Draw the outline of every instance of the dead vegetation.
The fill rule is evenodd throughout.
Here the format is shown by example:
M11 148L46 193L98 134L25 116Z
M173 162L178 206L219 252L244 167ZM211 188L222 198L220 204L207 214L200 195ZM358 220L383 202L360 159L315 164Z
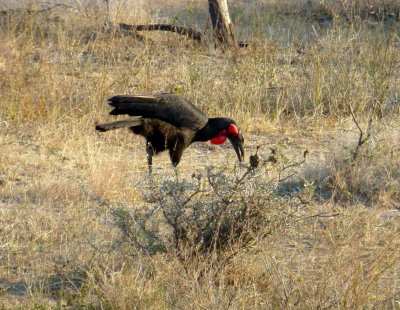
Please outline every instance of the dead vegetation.
M399 273L400 226L399 67L398 4L387 1L380 7L380 1L291 1L235 2L230 8L237 35L251 43L248 48L233 52L217 50L211 43L199 44L172 33L147 33L141 38L106 28L105 19L130 24L175 23L208 31L206 3L175 0L167 8L162 1L139 1L140 5L130 7L124 2L111 1L108 16L103 6L59 7L39 12L43 6L0 15L0 308L35 309L168 309L182 309L371 308L396 309L400 300ZM240 167L223 147L192 145L179 167L177 180L166 155L155 158L154 179L148 179L142 141L122 131L98 136L93 126L109 112L105 100L115 94L167 92L178 92L191 100L210 116L227 115L237 120L246 134L246 153L253 156L249 164Z

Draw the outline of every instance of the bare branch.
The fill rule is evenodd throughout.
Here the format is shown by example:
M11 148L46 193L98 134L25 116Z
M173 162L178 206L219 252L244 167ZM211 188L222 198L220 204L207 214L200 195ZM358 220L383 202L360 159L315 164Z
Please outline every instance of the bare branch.
M138 31L167 31L176 33L187 37L198 42L204 42L204 34L201 32L189 27L185 27L168 24L160 24L138 25L133 25L122 23L116 24L110 23L112 22L107 22L107 26L112 28L113 27L122 30L135 32ZM238 46L244 48L248 47L250 43L243 41L238 41Z
M350 103L348 103L349 110L353 120L356 125L358 129L360 134L359 136L358 143L355 150L353 154L353 161L357 158L358 152L360 147L371 137L372 127L372 117L369 118L366 136L364 139L364 132L358 122L356 118L352 107Z
M193 29L188 27L184 27L168 24L161 24L139 25L131 25L123 23L118 23L118 27L123 30L134 31L167 31L174 32L178 34L186 36L193 40L201 42L203 39L203 34Z

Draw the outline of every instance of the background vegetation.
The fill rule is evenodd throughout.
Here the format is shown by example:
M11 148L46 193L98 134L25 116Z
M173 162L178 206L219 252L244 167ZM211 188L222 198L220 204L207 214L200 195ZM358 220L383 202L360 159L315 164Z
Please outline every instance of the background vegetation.
M29 4L16 11L6 2L0 17L0 307L26 309L171 309L359 308L398 309L400 300L400 145L399 115L400 111L400 68L399 1L271 1L236 1L229 4L238 37L250 43L249 48L226 51L215 48L211 40L206 1L142 1L110 1L109 13L101 2L73 2L42 12L43 6ZM227 115L236 120L246 134L246 151L249 156L258 150L259 167L238 166L232 149L202 144L190 146L179 167L177 180L165 153L155 159L156 173L153 180L148 178L143 141L123 131L99 134L94 131L94 124L110 120L106 98L116 94L170 92L179 92L211 116ZM202 45L171 33L142 33L142 40L104 25L107 20L132 24L174 23L204 31L208 39ZM360 131L369 138L357 148Z

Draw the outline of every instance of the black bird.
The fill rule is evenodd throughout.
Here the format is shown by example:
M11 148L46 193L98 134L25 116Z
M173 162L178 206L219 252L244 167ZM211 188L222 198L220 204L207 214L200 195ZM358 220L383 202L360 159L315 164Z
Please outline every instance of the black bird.
M108 100L110 105L115 108L110 113L110 115L119 115L140 116L140 118L119 121L98 125L96 126L96 130L103 132L120 128L127 127L135 134L141 135L146 138L146 148L149 170L151 174L152 166L152 156L168 149L172 163L175 168L179 163L183 152L192 142L200 142L209 141L213 144L223 144L228 138L233 146L240 162L244 157L244 152L243 147L244 137L234 120L227 118L209 118L189 101L178 95L174 94L162 94L154 95L128 95L114 96Z

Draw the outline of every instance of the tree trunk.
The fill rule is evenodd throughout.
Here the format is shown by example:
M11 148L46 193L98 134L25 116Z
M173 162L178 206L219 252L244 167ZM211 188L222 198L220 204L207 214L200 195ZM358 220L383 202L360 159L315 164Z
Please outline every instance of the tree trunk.
M233 46L235 45L235 37L233 32L232 25L229 14L227 0L208 0L209 6L209 11L211 19L213 31L214 36L221 44Z

